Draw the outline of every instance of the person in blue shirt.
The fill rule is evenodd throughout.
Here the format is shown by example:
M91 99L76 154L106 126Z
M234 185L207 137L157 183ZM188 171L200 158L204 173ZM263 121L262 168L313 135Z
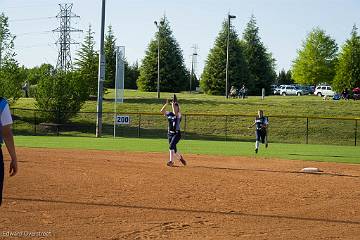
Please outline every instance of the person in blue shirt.
M160 112L167 118L168 122L168 134L169 148L169 152L170 156L167 165L170 167L174 166L174 157L177 157L183 165L186 165L186 162L182 155L178 152L177 147L177 143L180 141L181 137L181 132L180 127L181 117L180 107L179 103L178 103L175 95L174 94L174 98L172 101L166 100L166 101L165 105L161 108ZM169 104L170 103L172 108L172 112L166 111L166 108Z
M4 166L3 155L1 146L5 142L7 148L11 158L10 166L9 170L10 176L15 176L18 170L17 163L17 157L16 155L14 142L13 135L11 128L12 123L13 123L8 103L7 103L6 99L0 97L0 206L2 202L2 197L4 177Z
M256 138L255 149L255 153L258 153L258 150L260 145L260 141L264 144L265 142L265 146L266 148L268 147L267 130L269 122L268 121L268 117L264 116L263 111L261 110L258 111L258 115L255 119L254 123L250 127L256 126L256 132L255 130Z

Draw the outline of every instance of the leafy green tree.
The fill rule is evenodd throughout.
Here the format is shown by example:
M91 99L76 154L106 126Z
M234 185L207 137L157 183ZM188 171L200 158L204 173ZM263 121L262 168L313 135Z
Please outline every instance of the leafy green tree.
M36 107L40 110L42 110L43 117L48 121L56 123L66 123L69 119L77 114L88 97L88 92L83 86L86 84L84 79L78 71L72 72L65 72L61 71L54 74L46 76L40 80L37 86L36 101Z
M226 59L227 47L228 25L228 21L226 20L222 23L222 27L215 41L214 46L210 51L207 57L203 73L202 72L200 84L203 91L208 94L217 95L225 95L226 79ZM229 33L229 55L228 78L228 87L233 86L239 88L244 84L248 86L248 81L249 77L248 72L248 66L244 54L244 43L238 40L238 35L232 26Z
M14 42L15 36L11 33L9 28L8 17L6 17L4 13L1 13L0 16L0 70L4 64L9 61L13 63L14 61L15 54L14 49Z
M338 47L334 39L333 39L328 35L326 35L325 31L319 28L314 28L308 35L306 40L302 44L302 49L298 50L298 57L294 60L292 68L293 78L296 83L314 85L325 82L331 84L335 75L335 68L337 61L337 55Z
M348 39L342 47L341 54L340 52L338 64L336 68L336 75L333 82L333 87L336 91L340 92L347 88L352 89L355 87L360 87L360 37L358 34L357 27L354 25L352 30L350 39Z
M2 68L0 70L0 96L6 98L12 102L14 102L19 98L22 96L22 84L24 81L24 76L20 70L16 61L12 61L6 60L8 61L3 62Z
M137 89L137 85L136 82L140 74L138 64L136 61L133 65L129 65L128 61L125 61L125 89Z
M45 64L40 65L40 67L34 67L26 70L26 79L30 85L36 85L44 76L48 76L54 74L55 70L54 66L51 65L51 64L47 64L43 63Z
M14 48L14 42L15 36L11 34L9 27L8 19L3 12L0 15L0 96L8 98L11 101L16 101L22 94L21 89L23 80L23 75L18 66L18 62L14 59L15 55Z
M77 53L77 57L75 60L75 64L77 68L80 72L82 78L84 78L84 82L87 83L85 87L88 87L88 91L89 95L96 95L98 88L98 54L95 49L94 33L92 30L91 25L89 25L89 28L86 34L84 41L81 45L81 47Z
M286 72L283 68L279 73L276 80L276 84L282 85L287 84L293 84L294 82L292 78L292 75L290 70L289 70Z
M261 89L264 88L266 92L270 92L271 88L271 84L275 82L276 78L275 65L275 60L272 56L272 54L268 52L266 48L262 42L259 35L259 29L257 25L255 16L253 14L248 22L243 34L243 37L245 45L245 54L248 64L250 74L249 78L249 94L261 94Z
M172 31L170 28L170 24L166 17L163 17L159 25L159 30L156 34L155 38L149 44L140 68L140 75L137 81L138 88L142 91L157 91L157 69L158 65L157 61L158 51L158 40L160 40L160 91L177 92L187 89L188 84L189 74L184 63L182 52L178 43L173 35Z
M105 78L104 87L109 88L114 88L115 86L116 63L116 40L111 24L108 28L108 29L107 33L105 37L104 49L105 53L105 61L106 65L105 70Z

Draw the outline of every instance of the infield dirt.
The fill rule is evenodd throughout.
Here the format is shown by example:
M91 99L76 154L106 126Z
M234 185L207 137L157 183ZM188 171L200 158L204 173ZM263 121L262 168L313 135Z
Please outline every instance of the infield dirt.
M0 209L0 239L12 239L9 234L44 234L43 239L270 239L360 239L360 165L270 159L195 155L185 155L189 166L183 167L178 161L175 168L166 167L167 153L136 153L107 151L18 148L19 172L16 177L10 178L6 174L3 205ZM325 172L319 174L306 174L298 172L305 167L317 167ZM9 165L9 157L5 154L5 167L7 172Z

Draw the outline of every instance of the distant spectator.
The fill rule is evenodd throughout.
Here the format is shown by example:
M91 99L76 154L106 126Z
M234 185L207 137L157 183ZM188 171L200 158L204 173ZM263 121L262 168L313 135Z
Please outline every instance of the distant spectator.
M25 97L28 98L29 96L29 85L28 81L25 81L25 82L22 88L25 94Z
M349 92L348 88L345 88L342 93L341 96L343 99L348 100L349 100Z
M230 92L230 96L233 98L235 98L237 94L237 88L236 88L233 86L231 86Z
M247 90L244 84L243 83L242 87L239 92L240 97L243 99L246 97L247 91Z

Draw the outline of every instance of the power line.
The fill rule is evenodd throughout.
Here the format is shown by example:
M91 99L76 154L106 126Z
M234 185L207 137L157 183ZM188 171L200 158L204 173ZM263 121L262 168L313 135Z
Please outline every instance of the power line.
M40 17L38 18L32 18L16 19L9 19L9 22L16 22L31 21L36 21L43 20L54 19L57 17Z
M45 45L43 44L34 44L36 45L31 45L21 46L17 46L16 49L26 49L35 48L42 47Z
M8 9L17 9L30 8L37 7L35 8L44 7L54 6L54 4L49 4L48 1L43 1L48 3L46 4L39 2L37 3L39 4L25 5L14 5L6 6L3 8Z
M44 34L53 33L53 31L44 31L40 32L33 32L17 33L13 34L17 37L19 36L32 35Z

